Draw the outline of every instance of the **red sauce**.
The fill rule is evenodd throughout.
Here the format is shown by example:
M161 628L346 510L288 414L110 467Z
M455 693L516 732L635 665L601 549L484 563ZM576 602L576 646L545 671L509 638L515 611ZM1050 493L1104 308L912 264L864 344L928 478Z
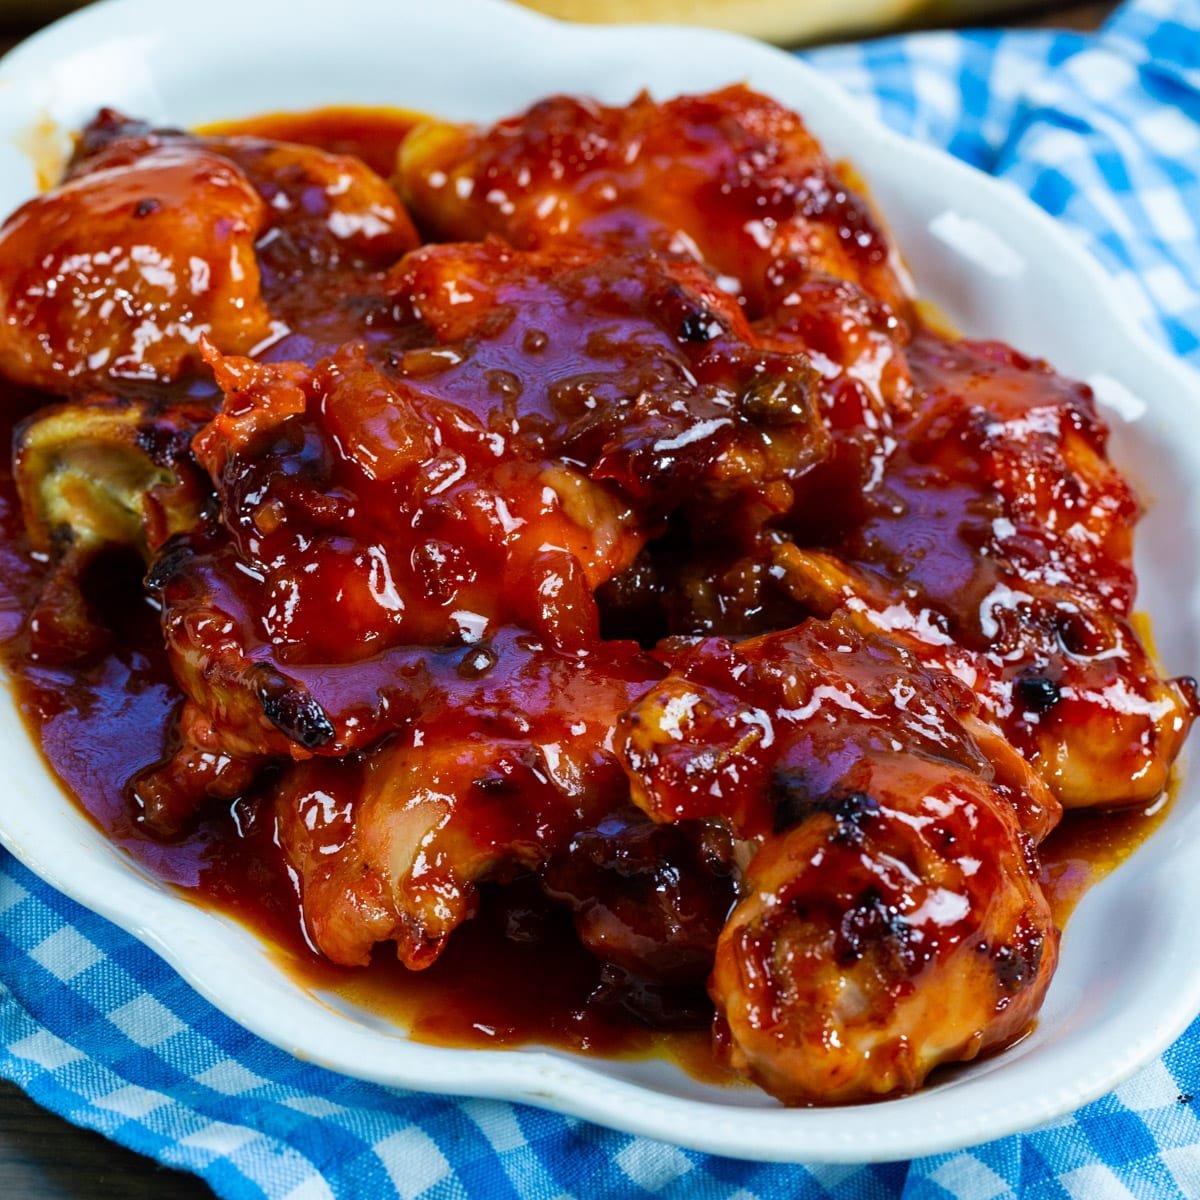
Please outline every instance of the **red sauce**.
M1042 866L1040 882L1049 900L1057 923L1063 927L1076 906L1088 890L1126 861L1142 843L1158 829L1170 809L1175 788L1174 784L1167 795L1144 807L1127 810L1070 813L1040 847Z
M20 710L49 767L81 810L134 860L178 887L182 895L236 918L276 948L279 964L304 987L335 991L364 1008L396 1021L423 1042L457 1046L509 1046L534 1043L611 1056L669 1055L693 1075L711 1082L738 1082L711 1058L707 1011L693 1021L699 1028L666 1032L651 1029L614 1003L594 998L601 984L601 965L579 943L566 910L549 902L535 888L484 889L480 914L458 930L440 959L426 971L410 972L397 961L390 945L378 947L367 969L337 967L315 951L305 937L298 898L258 796L240 798L177 841L165 842L146 836L135 821L127 785L138 773L165 757L180 700L165 660L157 610L140 592L140 562L118 561L92 597L113 634L113 650L84 669L47 666L31 657L24 617L41 583L44 567L27 550L9 461L0 462L0 651ZM0 384L0 409L6 417L0 436L11 442L13 423L48 400L39 394Z
M276 947L280 964L303 986L332 991L411 1030L414 1038L434 1044L478 1047L535 1043L612 1056L667 1054L697 1078L732 1084L738 1079L712 1059L708 1029L659 1033L609 1007L588 1003L599 983L600 965L579 943L564 912L531 894L505 902L497 891L487 894L480 917L460 928L437 963L423 973L405 970L387 946L378 948L367 970L339 968L313 951L304 937L297 897L255 799L240 801L184 839L166 844L147 837L136 828L126 793L127 781L164 755L178 700L162 654L157 615L148 602L121 617L116 650L83 673L28 661L22 629L25 610L42 574L24 546L9 463L0 466L0 626L5 664L23 715L51 770L90 819L135 860L179 887L182 894L236 918ZM1042 881L1057 921L1063 924L1082 895L1124 861L1160 823L1169 805L1159 802L1148 810L1069 814L1042 847ZM9 388L0 393L0 405L10 415L29 411L44 399ZM127 566L126 585L136 567Z
M21 527L10 465L0 465L0 643L19 706L50 768L87 816L129 855L195 900L238 918L277 948L280 961L305 987L330 989L409 1028L416 1039L442 1045L503 1046L536 1043L613 1056L668 1053L693 1074L714 1081L734 1081L710 1056L708 999L691 995L681 1022L692 1029L653 1030L628 1009L629 997L606 987L601 964L580 944L566 909L547 900L534 886L483 887L479 914L459 928L431 968L410 972L397 961L390 943L377 947L366 969L337 968L314 950L304 929L297 891L278 845L271 807L254 791L210 812L199 827L171 842L148 837L134 819L129 782L172 752L180 697L165 658L158 609L139 586L141 562L111 564L94 588L94 600L113 635L109 652L82 667L49 665L33 654L24 621L46 565L30 555ZM1083 893L1123 861L1161 821L1166 805L1113 813L1069 814L1041 848L1041 882L1060 925ZM954 546L961 502L952 480L938 506L925 513L932 492L918 481L896 509L904 518L878 517L867 546L839 545L839 551L884 573L900 563L935 601L939 588L958 592ZM388 110L331 109L315 113L272 115L209 128L210 134L248 134L303 143L360 157L382 175L392 175L398 148L420 117ZM10 387L0 391L6 438L17 420L46 402L48 397ZM319 333L331 346L362 332L360 314L346 311ZM285 294L287 261L263 268L266 284ZM266 358L305 357L295 336L268 351ZM324 308L340 295L332 284L330 294L308 299ZM929 548L914 556L911 540L919 535Z
M543 1044L612 1056L668 1053L693 1074L711 1081L736 1082L711 1056L707 1030L661 1033L587 1000L599 983L600 965L577 941L564 912L529 893L504 904L499 893L489 893L480 916L459 929L436 965L421 973L404 969L387 946L379 948L367 970L336 967L311 949L304 937L296 895L255 799L240 801L181 841L165 844L142 835L133 822L125 790L128 779L163 756L177 699L162 656L156 613L147 604L132 613L117 637L123 647L84 673L41 667L26 660L21 628L26 600L36 587L41 571L24 550L10 472L5 464L0 491L0 618L6 666L23 714L51 769L86 815L135 860L180 887L181 893L238 919L276 947L280 963L305 987L331 990L408 1028L419 1041L456 1046ZM1069 814L1042 847L1042 882L1058 922L1064 923L1082 895L1124 861L1161 822L1168 806L1160 802L1149 810ZM7 392L2 398L9 413L36 401Z

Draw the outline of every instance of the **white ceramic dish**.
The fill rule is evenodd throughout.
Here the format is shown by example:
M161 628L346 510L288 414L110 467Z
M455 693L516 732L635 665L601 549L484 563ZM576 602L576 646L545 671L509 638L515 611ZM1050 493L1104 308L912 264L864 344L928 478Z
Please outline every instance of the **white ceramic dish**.
M1174 672L1200 668L1200 438L1196 438L1199 381L1134 326L1112 284L1063 230L1008 187L878 127L823 78L784 54L726 34L679 29L567 27L493 0L339 0L334 20L324 0L205 0L202 23L192 8L145 0L110 0L53 27L13 53L0 68L0 209L8 211L34 190L30 129L78 127L101 103L176 125L333 103L391 104L462 118L495 118L555 90L581 91L622 103L643 86L662 96L745 80L801 111L834 154L851 158L866 177L922 290L964 331L1004 338L1095 384L1113 407L1114 455L1154 501L1137 545L1144 608L1153 614L1162 656ZM1119 871L1085 898L1066 932L1061 967L1035 1034L1007 1053L961 1071L914 1096L867 1107L787 1111L756 1090L704 1087L664 1062L603 1061L547 1050L471 1051L412 1044L402 1031L333 997L311 994L282 973L268 950L246 929L187 902L134 866L86 822L50 779L7 697L0 697L6 785L0 792L0 839L35 872L148 943L219 1007L253 1031L306 1059L380 1083L531 1102L706 1151L766 1160L851 1161L899 1159L973 1144L1050 1120L1107 1091L1162 1050L1200 1009L1200 962L1195 953L1195 912L1200 910L1200 790L1190 776L1163 828Z

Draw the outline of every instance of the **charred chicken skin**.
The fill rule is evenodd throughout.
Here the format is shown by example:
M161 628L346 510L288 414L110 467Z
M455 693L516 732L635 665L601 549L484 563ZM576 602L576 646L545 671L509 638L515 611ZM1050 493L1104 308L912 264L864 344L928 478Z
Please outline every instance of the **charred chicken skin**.
M1023 1032L1036 1012L1053 972L1058 937L1036 879L1036 843L1057 821L1059 808L1038 777L977 718L969 691L947 675L926 675L915 658L881 639L865 638L847 622L808 622L796 629L732 645L718 638L699 643L624 719L623 753L635 801L656 821L704 820L722 823L751 846L740 896L720 936L711 986L732 1062L782 1099L800 1103L850 1102L917 1087L939 1062L968 1059Z
M787 1104L855 1103L917 1089L935 1069L1014 1042L1033 1023L1056 965L1060 933L1039 882L1039 847L1067 809L1146 805L1162 793L1198 705L1192 682L1162 678L1135 629L1132 542L1139 504L1107 456L1107 433L1089 389L999 343L965 342L929 329L882 223L793 112L739 85L710 94L612 107L560 95L487 129L427 120L407 135L390 181L348 153L269 138L160 130L106 110L82 134L64 180L0 226L0 373L43 394L16 427L14 472L29 547L44 566L20 645L38 668L85 673L114 651L92 596L96 564L115 551L142 559L161 661L178 703L166 744L127 781L128 816L149 839L194 839L229 818L269 829L269 870L285 878L309 946L336 964L361 966L386 942L411 971L435 964L488 891L538 888L597 965L597 1002L665 1028L711 1020L717 1056Z

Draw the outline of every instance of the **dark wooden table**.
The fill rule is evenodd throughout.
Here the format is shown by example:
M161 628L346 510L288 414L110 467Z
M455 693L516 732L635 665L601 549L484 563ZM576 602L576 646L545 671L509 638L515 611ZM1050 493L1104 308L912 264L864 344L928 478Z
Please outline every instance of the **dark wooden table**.
M93 1133L73 1126L34 1104L15 1086L0 1079L0 1198L15 1200L213 1200L209 1187L197 1178L164 1168ZM1115 7L1115 2L1056 5L1041 14L1009 24L1090 30L1096 28ZM0 53L17 43L21 31L0 29Z

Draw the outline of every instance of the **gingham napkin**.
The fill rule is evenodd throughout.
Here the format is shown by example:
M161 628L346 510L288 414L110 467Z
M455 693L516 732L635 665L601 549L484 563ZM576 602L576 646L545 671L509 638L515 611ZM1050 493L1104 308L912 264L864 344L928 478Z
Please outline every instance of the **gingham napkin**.
M47 1108L167 1164L200 1173L222 1197L300 1200L502 1198L718 1197L730 1200L947 1200L1200 1197L1200 1040L1200 1021L1158 1061L1120 1089L1048 1128L961 1152L905 1163L849 1167L757 1166L686 1151L538 1110L495 1101L460 1101L383 1089L307 1066L246 1033L206 1003L142 944L56 893L7 855L0 855L0 1071ZM1121 282L1129 302L1163 341L1200 364L1200 0L1133 0L1097 36L1045 33L926 34L813 53L809 60L864 98L888 124L1009 179L1073 229Z

